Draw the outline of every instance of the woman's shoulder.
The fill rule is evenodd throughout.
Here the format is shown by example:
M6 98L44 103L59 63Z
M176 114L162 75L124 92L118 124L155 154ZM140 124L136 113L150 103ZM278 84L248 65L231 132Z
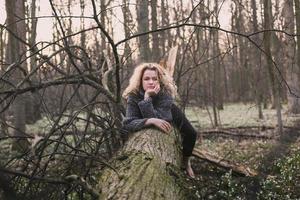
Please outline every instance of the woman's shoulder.
M141 95L135 93L131 93L128 95L127 102L136 102L140 101L143 97L141 97Z
M159 95L159 98L162 100L166 100L173 101L173 99L172 95L169 94L165 92L161 92Z

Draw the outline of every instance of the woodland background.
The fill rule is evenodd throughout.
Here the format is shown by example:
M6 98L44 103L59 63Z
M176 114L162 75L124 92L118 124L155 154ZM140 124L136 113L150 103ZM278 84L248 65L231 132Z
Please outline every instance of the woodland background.
M199 132L206 132L200 127L217 130L224 128L221 112L228 105L250 105L255 108L255 119L259 122L257 128L269 128L264 122L266 109L274 110L273 136L279 141L292 130L298 134L299 129L297 125L300 109L299 93L300 79L300 0L193 0L189 1L167 0L136 1L132 0L1 0L0 5L2 9L1 16L6 19L0 25L0 139L1 147L0 174L0 197L15 199L21 196L26 199L90 199L94 197L92 188L97 184L97 176L116 150L122 147L119 131L125 108L121 95L135 66L142 62L158 62L166 58L170 49L178 44L178 50L174 78L179 94L179 104L184 111L201 109L209 119L206 124L200 123L194 111L193 123L200 124ZM287 190L272 195L294 194L291 199L296 198L298 194ZM48 7L51 14L46 16L39 13L42 7ZM52 29L42 30L38 27L50 22ZM293 121L283 121L283 115L293 116ZM257 197L268 199L269 192L265 192ZM38 40L44 35L49 39ZM199 197L204 198L203 190ZM300 159L293 157L298 163ZM239 190L235 195L243 192Z

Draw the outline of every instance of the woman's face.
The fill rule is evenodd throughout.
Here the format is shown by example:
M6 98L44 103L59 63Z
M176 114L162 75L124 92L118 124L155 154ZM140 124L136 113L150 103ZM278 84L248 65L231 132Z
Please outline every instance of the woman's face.
M142 86L144 90L145 91L149 89L154 89L155 86L159 85L159 81L158 72L155 70L146 69L143 74L142 81Z

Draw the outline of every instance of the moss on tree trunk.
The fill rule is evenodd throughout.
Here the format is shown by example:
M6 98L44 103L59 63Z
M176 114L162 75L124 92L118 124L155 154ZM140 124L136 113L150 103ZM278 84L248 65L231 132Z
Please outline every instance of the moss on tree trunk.
M128 199L132 200L165 199L170 199L174 200L179 199L187 199L185 189L183 189L184 179L180 170L181 159L180 140L175 131L173 131L169 134L162 133L161 131L154 129L145 129L131 135L123 148L113 160L111 164L115 171L109 168L104 169L99 180L99 190L101 194L100 199Z

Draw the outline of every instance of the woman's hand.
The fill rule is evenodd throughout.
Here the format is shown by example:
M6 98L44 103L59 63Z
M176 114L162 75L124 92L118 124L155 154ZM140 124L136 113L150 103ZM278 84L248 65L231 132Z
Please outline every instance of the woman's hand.
M148 125L153 125L160 129L161 130L166 133L169 133L171 131L172 127L170 123L164 120L156 118L150 118L146 120L145 124Z
M160 85L158 84L152 89L148 89L145 91L144 98L145 99L149 98L150 96L154 96L158 94L160 90Z

